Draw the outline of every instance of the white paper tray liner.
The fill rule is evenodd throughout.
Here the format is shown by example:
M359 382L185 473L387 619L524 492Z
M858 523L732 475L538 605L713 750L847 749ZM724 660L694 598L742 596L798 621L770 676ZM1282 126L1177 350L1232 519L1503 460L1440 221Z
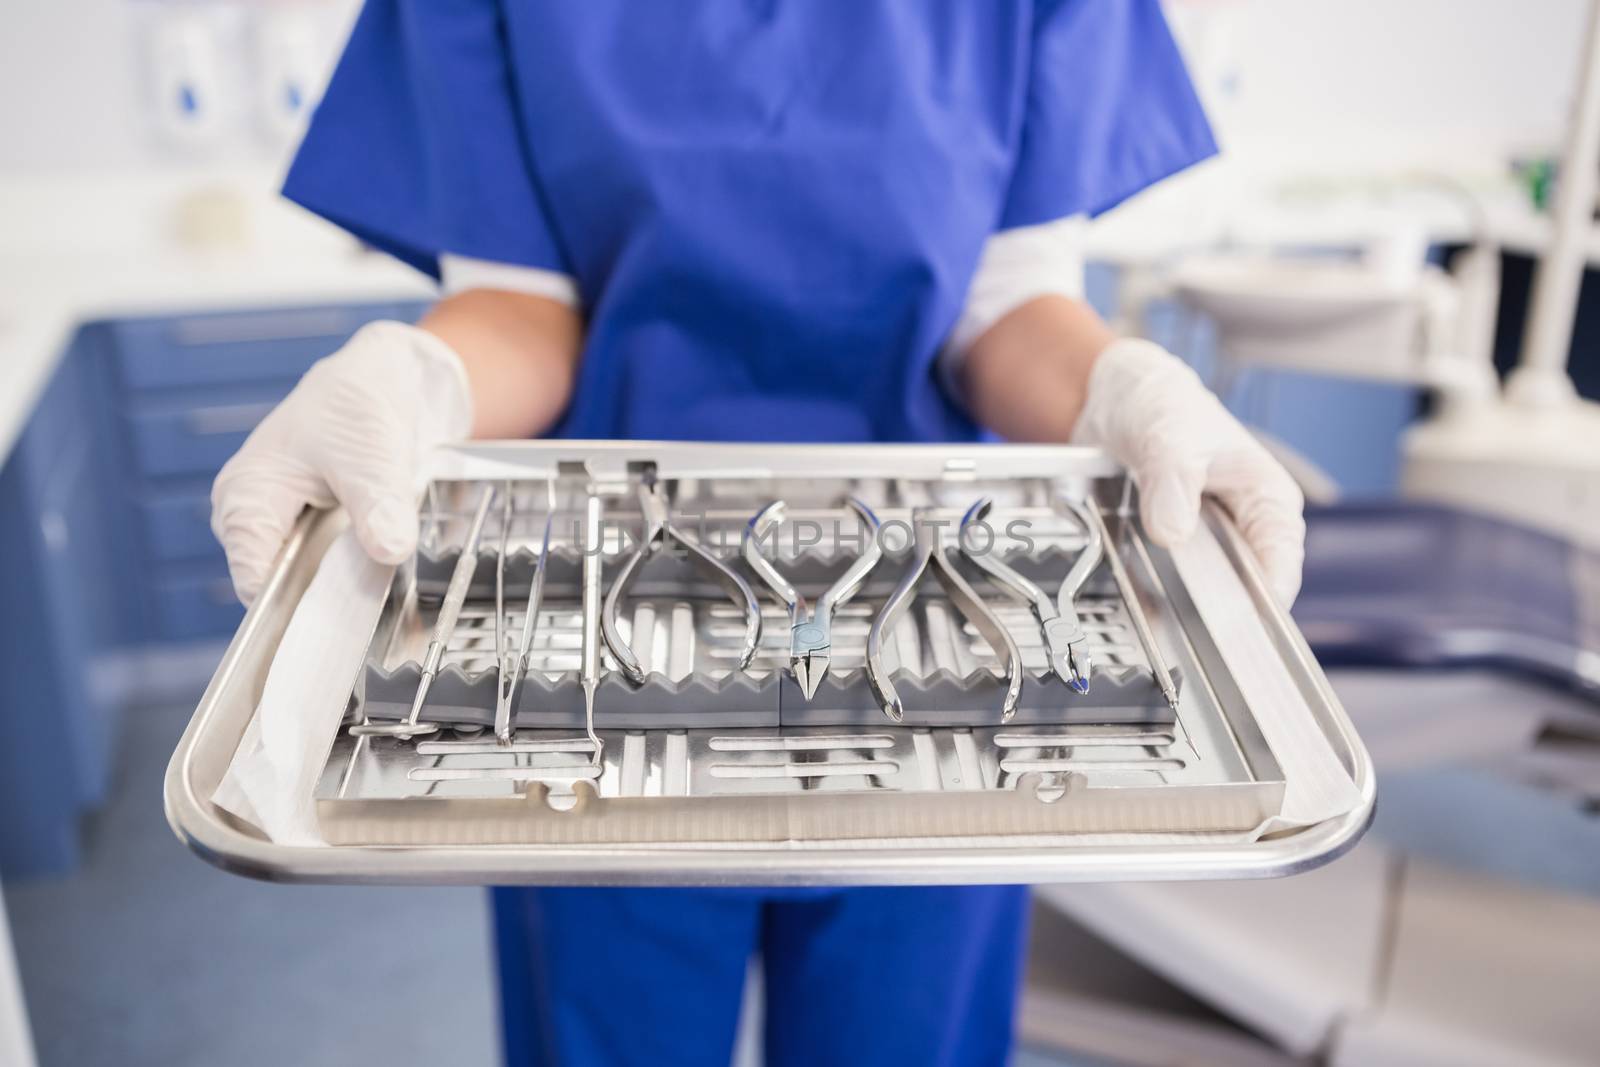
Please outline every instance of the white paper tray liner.
M212 798L218 806L253 825L275 843L287 845L323 844L315 814L314 791L388 592L394 568L373 562L348 528L332 543L295 611L276 653L255 712L225 775Z

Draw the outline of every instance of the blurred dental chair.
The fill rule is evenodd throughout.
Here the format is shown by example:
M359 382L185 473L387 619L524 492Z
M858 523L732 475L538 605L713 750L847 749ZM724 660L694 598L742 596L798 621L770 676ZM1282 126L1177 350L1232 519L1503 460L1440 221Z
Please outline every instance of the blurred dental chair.
M1434 505L1399 503L1311 507L1306 585L1294 613L1372 754L1380 775L1378 825L1351 855L1309 874L1274 882L1039 887L1034 894L1040 914L1021 1032L1031 1046L1106 1063L1412 1065L1591 1064L1600 1045L1600 719L1600 553L1505 521ZM1121 961L1102 967L1094 953Z
M1499 252L1490 245L1473 246L1457 256L1449 271L1425 262L1426 245L1403 231L1386 239L1375 239L1349 255L1314 255L1267 251L1239 251L1191 257L1178 263L1165 283L1178 304L1189 313L1202 315L1215 326L1217 350L1213 386L1224 396L1241 373L1262 367L1339 378L1415 385L1449 398L1482 399L1498 391L1490 354L1494 315L1499 299Z
M1277 244L1268 239L1189 255L1124 273L1116 290L1120 327L1162 340L1194 364L1244 421L1276 432L1329 467L1353 492L1388 493L1409 473L1400 441L1417 425L1420 397L1430 397L1436 413L1474 412L1492 406L1500 395L1492 355L1500 288L1500 250L1486 238L1452 256L1447 268L1429 261L1428 243L1414 222L1398 217L1368 233L1329 233L1326 245ZM1463 206L1469 215L1478 210L1469 200Z
M1534 786L1564 792L1580 805L1600 808L1600 552L1502 519L1440 505L1402 501L1309 507L1306 584L1294 617L1324 666L1340 683L1340 692L1380 770L1411 770L1433 765L1483 766Z
M1264 1065L1314 1062L1349 1067L1592 1065L1600 1037L1593 996L1600 982L1600 900L1522 886L1411 857L1372 841L1323 869L1280 882L1043 886L1034 892L1039 912L1019 1037L1027 1047L1106 1064Z

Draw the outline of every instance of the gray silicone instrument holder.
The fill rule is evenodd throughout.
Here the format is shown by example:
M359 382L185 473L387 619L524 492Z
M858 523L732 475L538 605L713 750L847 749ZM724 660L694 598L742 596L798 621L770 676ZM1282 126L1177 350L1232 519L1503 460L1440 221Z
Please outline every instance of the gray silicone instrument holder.
M595 725L622 729L759 727L784 725L863 726L887 722L861 671L866 613L877 609L904 565L904 553L887 553L835 625L834 656L835 666L809 701L783 664L789 625L775 603L764 597L764 639L756 661L746 672L729 669L734 632L721 592L701 581L685 556L666 553L650 561L636 583L629 629L636 634L666 630L666 646L681 650L677 671L651 670L641 686L632 685L614 668L604 673L595 700ZM1030 666L1013 723L1172 723L1173 711L1136 646L1126 606L1103 574L1080 596L1091 655L1099 662L1088 694L1079 694L1045 671L1039 624L1001 591L987 587L975 568L970 579L994 604ZM997 724L1003 684L992 655L975 636L963 631L936 583L927 579L894 647L908 651L893 677L906 701L905 725L982 726ZM457 630L449 663L433 682L421 720L451 726L484 727L493 721L499 679L491 626L474 615ZM549 554L536 664L556 661L577 639L579 554L564 546ZM519 728L580 728L585 724L583 696L575 670L543 671L534 667L518 690L514 707ZM384 664L375 650L365 670L359 714L377 720L396 720L409 714L422 671L417 659ZM460 557L459 551L422 549L417 556L414 631L422 627ZM837 556L808 552L784 562L786 575L811 598L831 583L847 561ZM1055 588L1077 553L1053 545L1033 554L1006 557L1009 564L1045 588ZM504 577L507 600L523 602L539 557L529 549L508 553ZM473 602L493 601L498 552L480 548L472 583ZM518 630L521 618L513 618L501 635Z

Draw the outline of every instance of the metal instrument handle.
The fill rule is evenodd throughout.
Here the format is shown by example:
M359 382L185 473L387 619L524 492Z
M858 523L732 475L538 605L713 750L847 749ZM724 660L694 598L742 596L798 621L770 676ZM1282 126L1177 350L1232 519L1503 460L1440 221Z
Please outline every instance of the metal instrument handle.
M658 536L645 540L627 559L604 597L603 609L599 613L598 621L607 647L625 675L636 684L644 682L644 671L633 651L621 634L617 621L621 603L636 571L661 542ZM590 597L589 592L591 551L597 558L600 551L599 543L590 546L589 539L598 539L598 531L586 531L584 568L585 652L585 675L590 667L588 640ZM596 510L597 496L590 496L589 519L598 524ZM594 671L598 677L597 664Z
M366 720L349 728L349 733L359 738L370 735L409 739L421 734L438 732L439 724L420 722L420 717L468 594L476 570L477 552L486 518L495 494L495 488L492 483L484 489L464 540L422 660L419 681L408 716L398 723L376 723ZM352 768L359 751L352 753Z
M883 635L897 623L912 602L916 585L930 565L952 603L983 637L1006 667L1006 687L1001 707L1001 721L1009 721L1018 706L1023 680L1023 671L1020 650L1004 625L959 573L944 553L936 527L921 520L920 512L914 510L912 520L914 531L913 559L869 630L867 643L866 670L869 683L886 714L895 722L903 721L904 705L883 663Z
M633 650L622 638L617 619L623 597L642 564L670 538L684 548L700 571L721 586L747 619L739 670L748 667L756 652L761 630L760 608L752 590L740 575L696 542L685 537L671 522L666 497L653 473L647 471L643 476L638 496L645 527L645 539L627 561L606 595L601 620L606 643L625 675L636 685L644 683L645 672Z
M582 646L580 680L585 699L585 729L592 747L591 762L597 767L602 765L603 744L594 728L594 703L599 680L599 644L601 627L608 621L609 613L601 611L604 501L591 487L587 500L582 568ZM627 648L619 636L612 648L614 655L618 647ZM634 565L640 557L637 552L629 561ZM607 644L612 645L609 629L606 635Z
M747 621L738 668L743 670L751 663L759 643L762 623L759 605L748 583L736 572L698 543L684 537L669 521L665 528L666 534L687 550L703 574L719 584L736 606L742 609Z
M1073 603L1077 595L1106 556L1106 532L1096 504L1091 501L1086 505L1070 499L1063 499L1062 502L1084 528L1088 541L1062 582L1057 595L1057 608L1060 615L1076 614Z
M504 586L506 559L512 515L512 484L509 480L505 483L501 514L501 528L496 561L494 635L497 665L495 733L500 743L509 743L511 739L510 709L516 686L516 670L515 659L508 649L504 633L506 620Z
M815 615L821 619L830 620L836 610L855 595L882 557L883 551L880 541L881 522L868 505L854 496L847 498L846 503L856 514L866 528L866 543L863 550L847 570L819 599Z
M1061 614L1043 589L998 558L994 552L978 553L967 551L965 557L988 574L999 585L1029 605L1041 626ZM993 498L982 497L967 510L960 523L961 545L966 546L966 529L973 523L981 521L992 508Z
M1168 703L1175 711L1178 707L1179 696L1171 678L1170 672L1157 644L1150 624L1118 553L1113 550L1105 553L1113 579L1126 606L1137 637L1143 649L1155 680ZM1092 506L1083 513L1098 544L1104 546L1112 539L1097 506ZM1064 581L1063 592L1068 587Z
M770 503L752 517L747 525L747 534L742 549L743 557L752 570L767 584L787 609L792 629L807 620L807 606L803 597L761 552L759 543L767 534L785 520L785 503L781 499Z
M547 483L547 506L539 553L526 606L518 653L519 669L525 671L533 637L537 629L538 615L542 605L556 505L555 481L551 478Z
M433 657L436 646L440 656L455 628L461 611L467 598L476 569L478 548L488 512L495 494L495 487L492 483L484 489L463 543L460 555L450 578L430 640L429 656Z
M648 469L642 473L637 495L638 502L644 526L644 539L646 543L652 542L669 523L670 509L664 492L653 469Z
M927 568L933 545L927 539L914 533L911 558L897 585L873 620L867 636L865 665L867 678L877 701L892 721L901 722L904 716L904 706L884 662L884 636L900 621L914 598L915 587Z
M1020 697L1023 680L1023 669L1020 651L1009 631L960 573L945 554L941 545L934 543L929 557L937 577L952 602L979 633L1003 662L1006 670L1006 687L1001 706L1001 722L1007 722L1014 716ZM937 539L936 531L929 536Z

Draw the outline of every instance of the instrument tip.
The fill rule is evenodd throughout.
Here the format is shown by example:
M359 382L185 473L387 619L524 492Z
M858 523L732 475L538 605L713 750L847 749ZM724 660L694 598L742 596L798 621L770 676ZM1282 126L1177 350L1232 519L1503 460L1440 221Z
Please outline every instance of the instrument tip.
M1092 658L1086 655L1082 659L1081 665L1077 655L1069 650L1066 657L1066 669L1062 674L1063 679L1073 691L1081 695L1089 694L1092 671Z
M829 667L829 659L825 654L811 653L806 655L793 657L792 668L797 682L808 702L813 699L823 677L827 674Z

